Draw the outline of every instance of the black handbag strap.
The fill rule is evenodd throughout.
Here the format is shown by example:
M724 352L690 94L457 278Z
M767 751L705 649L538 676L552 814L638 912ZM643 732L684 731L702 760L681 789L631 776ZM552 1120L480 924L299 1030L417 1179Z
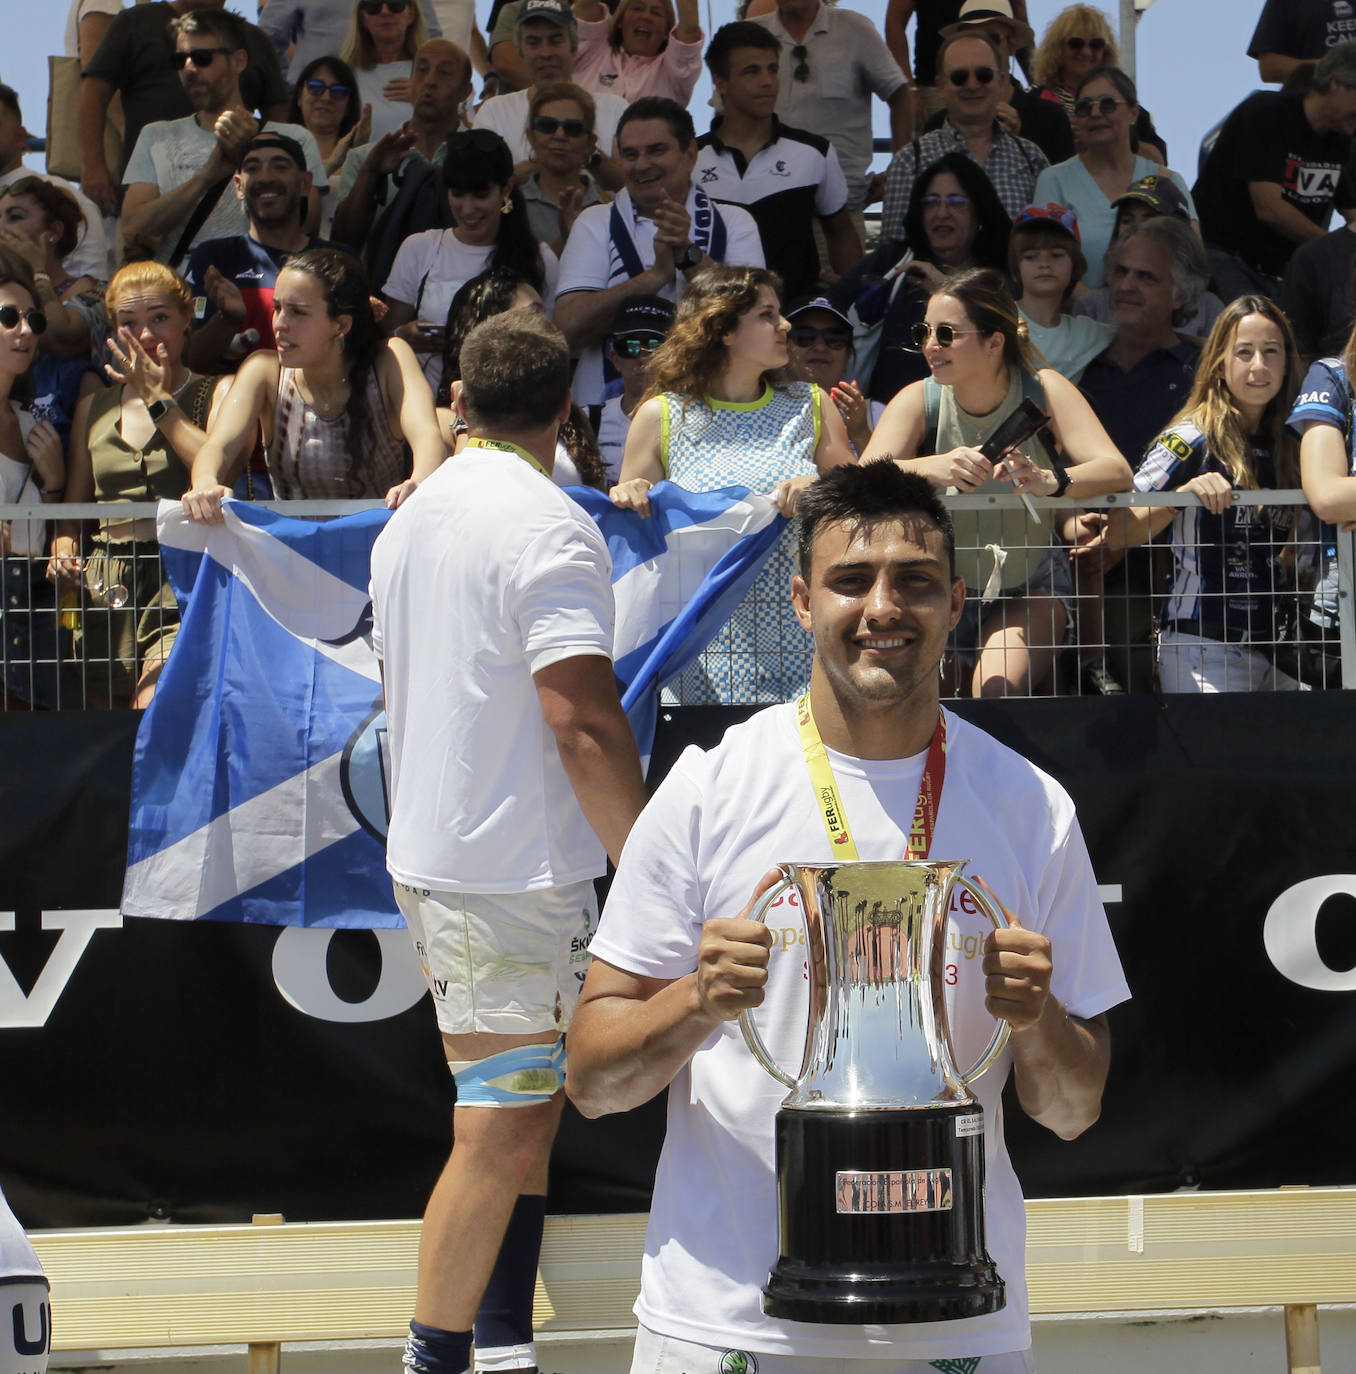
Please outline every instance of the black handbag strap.
M225 177L208 188L195 206L172 252L166 260L167 264L176 270L178 264L221 197L226 187L232 180L232 174L228 173ZM256 133L262 132L267 120L261 122Z

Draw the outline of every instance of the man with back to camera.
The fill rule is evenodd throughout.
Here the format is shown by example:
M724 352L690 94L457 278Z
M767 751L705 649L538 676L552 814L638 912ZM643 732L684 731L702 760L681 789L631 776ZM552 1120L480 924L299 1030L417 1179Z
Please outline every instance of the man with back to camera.
M1003 1143L1000 1097L1009 1068L1024 1111L1065 1139L1096 1121L1110 1054L1105 1012L1128 995L1071 800L1054 781L987 735L939 707L939 662L963 605L965 584L954 576L951 518L924 480L881 462L837 468L801 493L797 510L801 573L791 583L797 618L815 639L806 737L794 702L760 711L709 752L687 749L634 826L619 865L569 1038L568 1093L589 1117L636 1107L669 1085L667 1133L658 1169L643 1267L633 1374L713 1374L741 1356L761 1374L816 1374L837 1359L866 1374L932 1374L944 1359L977 1374L1025 1374L1030 1371L1022 1196ZM806 765L818 738L826 750L843 813L861 859L901 858L921 827L923 854L968 858L1016 919L948 967L948 1016L960 1063L976 1058L999 1016L1012 1028L1007 1051L972 1087L986 1111L987 1244L1007 1285L1007 1306L990 1316L937 1323L872 1326L788 1322L764 1315L759 1293L778 1254L773 1126L783 1089L754 1062L734 1024L739 1011L761 1006L757 1021L774 1059L796 1064L805 1044L805 974L799 945L749 918L752 899L774 885L777 861L834 862L833 832Z
M473 1320L479 1369L534 1370L532 1300L543 1226L549 1154L563 1104L564 1034L582 980L597 910L592 881L619 852L645 797L636 746L619 701L612 667L613 613L609 556L595 525L551 480L557 432L570 409L568 349L562 334L536 311L511 311L472 330L462 348L459 410L471 437L456 463L442 466L390 520L372 554L373 644L382 665L392 763L387 867L429 985L457 1093L452 1154L431 1196L421 1234L416 1302L404 1365L413 1374L461 1374L470 1368Z
M622 389L617 378L606 376L600 345L620 304L630 296L656 294L677 302L689 279L713 261L738 266L764 266L764 257L756 224L749 213L738 206L714 206L693 179L698 150L692 118L684 107L664 97L645 97L628 107L617 130L617 144L626 184L611 205L589 206L577 217L561 258L554 317L579 359L574 382L575 401L584 406L599 404Z

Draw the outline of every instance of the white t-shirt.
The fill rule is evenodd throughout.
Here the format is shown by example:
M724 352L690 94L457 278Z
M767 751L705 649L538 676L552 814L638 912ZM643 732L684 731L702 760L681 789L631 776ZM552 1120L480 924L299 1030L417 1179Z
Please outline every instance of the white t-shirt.
M557 299L571 292L604 290L630 278L612 240L610 229L612 205L588 206L578 217L565 244L560 264ZM729 265L763 267L765 263L759 231L750 213L738 206L721 205L716 208L726 227L726 249L721 261ZM580 406L599 404L606 398L601 344L584 348L576 369L572 394ZM654 265L654 222L635 213L628 190L622 190L614 202L628 228L643 269ZM687 282L682 272L657 293L676 303ZM691 189L685 206L697 225L695 193Z
M355 68L361 102L372 106L372 124L371 139L375 141L402 128L411 117L413 108L410 100L392 101L383 96L384 87L392 80L398 78L411 78L413 63L411 59L406 58L395 62L379 64L369 69Z
M107 282L111 274L111 263L108 241L101 212L89 198L85 196L78 186L54 175L34 172L23 165L0 177L0 191L28 176L38 176L74 196L85 217L84 226L80 229L75 247L61 263L65 271L74 276L87 275L99 282Z
M618 482L631 420L622 409L622 397L620 394L609 398L602 406L597 429L597 438L608 484L612 485Z
M418 320L444 326L452 299L463 284L488 268L495 245L473 246L463 244L452 229L430 229L410 235L398 249L382 292L391 299L416 307ZM542 295L548 305L555 294L560 261L547 245L540 244L539 256L545 279ZM443 368L441 353L425 358L424 373L435 391Z
M79 21L88 14L99 14L116 15L123 8L124 0L72 0L64 35L64 55L68 57L79 57Z
M1035 322L1022 311L1022 318L1026 320L1031 341L1050 367L1075 384L1079 382L1088 363L1106 349L1117 335L1116 327L1081 316L1062 314L1058 325L1052 328Z
M185 184L205 165L216 143L213 133L200 127L194 114L176 120L151 122L142 129L123 174L123 186L144 183L156 186L160 195ZM187 246L180 262L168 264L183 272L190 248L209 239L242 236L248 232L248 223L243 203L237 198L233 185L228 182L201 227ZM267 121L266 131L288 136L300 144L313 179L313 194L328 194L329 180L315 138L302 126L284 122ZM156 258L165 263L191 217L192 209L162 236Z
M480 107L474 121L474 127L489 129L497 133L505 140L513 154L515 164L531 159L532 149L527 137L527 120L532 94L530 88L490 98ZM629 103L620 96L604 92L591 92L596 108L595 132L597 136L597 147L606 155L612 154L618 123Z
M612 653L614 612L608 552L594 522L550 480L513 453L470 447L440 467L394 515L374 545L372 557L373 645L384 666L392 771L387 866L397 882L460 892L517 893L591 879L605 871L605 853L577 801L537 698L532 674L566 657Z
M718 1028L669 1085L666 1139L658 1168L636 1312L644 1326L664 1336L755 1351L813 1357L933 1360L1024 1350L1030 1343L1024 1267L1025 1216L1022 1195L1003 1142L1001 1091L1011 1066L1010 1051L970 1087L985 1111L987 1244L1007 1287L1007 1306L990 1316L938 1323L862 1326L791 1323L764 1315L760 1291L778 1255L773 1120L786 1090L759 1067L744 1044L736 1021ZM780 861L831 862L829 842L802 754L792 704L771 707L728 732L711 752L687 749L631 830L592 951L594 957L641 976L672 981L694 971L703 920L738 914L764 872ZM1075 1016L1092 1017L1129 996L1070 798L1052 779L975 727L948 713L946 771L931 853L938 858L970 858L969 876L981 875L1028 929L1045 932L1052 944L1054 993ZM864 762L829 751L846 814L862 858L902 858L926 757ZM756 1023L775 1058L795 1072L804 1050L807 1009L804 932L799 908L785 905L768 916L775 938L766 1000L756 1013ZM990 925L955 893L947 942L948 1012L960 1071L978 1059L995 1026L983 1005L982 949Z

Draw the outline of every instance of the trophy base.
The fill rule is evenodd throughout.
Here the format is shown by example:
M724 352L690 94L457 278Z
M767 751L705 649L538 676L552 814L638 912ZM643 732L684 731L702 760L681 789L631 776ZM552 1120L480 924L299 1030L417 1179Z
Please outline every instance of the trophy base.
M982 1111L975 1102L955 1106L839 1112L785 1108L778 1112L776 1127L781 1253L763 1292L763 1310L771 1316L793 1321L838 1324L935 1322L981 1316L1003 1308L1006 1288L985 1248L982 1205L984 1174Z

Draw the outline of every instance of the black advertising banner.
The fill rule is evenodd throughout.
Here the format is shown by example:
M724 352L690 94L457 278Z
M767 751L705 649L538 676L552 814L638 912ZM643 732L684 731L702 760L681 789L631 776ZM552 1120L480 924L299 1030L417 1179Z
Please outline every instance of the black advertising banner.
M0 1184L29 1227L243 1219L273 1210L293 1221L418 1216L451 1141L451 1087L420 975L404 932L331 932L119 917L131 754L137 716L131 713L0 715L0 1095ZM1352 701L1335 694L961 703L959 711L1054 775L1073 793L1135 1001L1112 1012L1113 1066L1101 1121L1078 1141L1064 1143L1026 1121L1014 1101L1005 1115L1009 1143L1030 1196L1356 1182L1349 1143L1356 1131L1350 1076L1356 1065L1356 830L1351 823ZM552 1210L590 1212L644 1209L663 1130L662 1100L626 1117L587 1122L567 1111L552 1170ZM710 743L747 711L680 710L663 719L655 750L656 774L689 742Z

